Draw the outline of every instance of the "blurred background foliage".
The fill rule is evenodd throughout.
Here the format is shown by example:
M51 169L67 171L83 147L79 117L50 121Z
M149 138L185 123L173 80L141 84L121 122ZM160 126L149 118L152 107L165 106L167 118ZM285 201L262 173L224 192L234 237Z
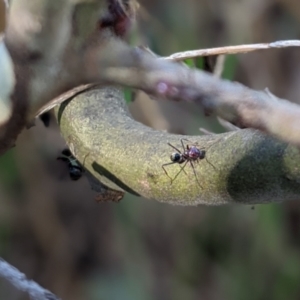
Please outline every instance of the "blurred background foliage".
M0 255L32 278L58 295L64 300L95 299L123 300L214 299L300 299L300 201L272 205L212 207L176 207L128 195L119 203L96 203L85 177L76 182L70 181L67 166L56 158L65 145L54 121L47 130L38 120L35 127L22 133L15 148L0 158ZM248 43L269 42L281 39L300 39L300 0L142 0L136 26L129 39L132 44L148 46L161 56L184 50ZM224 77L241 82L254 89L263 89L267 87L276 95L298 102L300 93L300 52L295 47L226 57ZM151 100L143 93L137 92L129 105L134 118L156 129L177 133L199 135L199 126L215 132L222 132L222 128L213 117L205 118L201 109L190 104ZM25 295L15 290L1 279L0 284L0 299L29 299ZM4 6L0 0L0 28L4 29ZM127 90L126 98L130 100L130 94ZM202 66L200 59L195 66Z

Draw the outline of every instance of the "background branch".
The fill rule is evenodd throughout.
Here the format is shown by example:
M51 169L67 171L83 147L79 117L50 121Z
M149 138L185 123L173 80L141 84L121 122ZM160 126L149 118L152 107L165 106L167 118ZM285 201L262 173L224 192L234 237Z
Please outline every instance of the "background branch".
M17 269L2 259L0 259L0 275L3 279L4 278L10 282L13 286L19 290L29 294L30 298L33 300L59 300L59 298L49 291L43 288L35 282L26 278L26 276Z
M89 56L90 61L87 65L92 66L88 69L91 73L91 80L95 80L97 76L109 83L117 83L122 85L144 90L150 94L174 100L183 100L196 103L202 106L206 114L214 113L226 120L242 128L255 128L277 137L284 141L292 143L299 146L300 142L298 131L300 127L300 108L298 105L276 97L268 92L262 91L254 91L238 83L219 79L208 73L196 70L192 70L180 65L157 59L147 52L137 49L131 49L115 40L111 40L104 47L104 52L109 52L111 56L106 56L105 61L103 56L97 54Z
M298 131L300 110L299 106L266 93L254 91L239 84L219 79L202 71L189 69L184 66L155 57L147 52L137 48L132 48L114 36L111 30L104 29L99 32L98 28L99 16L107 5L105 1L80 1L75 3L68 1L59 2L33 1L29 6L25 0L15 0L11 6L5 38L5 43L13 59L17 79L10 103L14 108L11 119L1 127L0 153L4 153L14 145L16 137L29 120L39 112L51 108L56 100L50 101L62 93L81 84L96 82L102 84L118 84L142 90L153 96L165 98L170 100L194 102L203 107L206 114L215 113L222 118L238 126L258 129L281 139L299 146L300 142ZM211 53L222 53L238 51L249 51L255 49L294 46L299 46L299 41L283 41L275 43L223 48ZM202 54L207 55L207 50L203 50ZM5 116L11 115L9 110ZM66 100L65 96L59 99Z
M134 49L115 39L111 39L101 46L101 54L95 50L91 52L85 65L88 67L90 81L95 81L100 78L100 81L112 84L116 83L143 90L152 95L174 100L183 100L196 103L202 106L206 114L214 113L233 124L243 128L253 128L261 130L282 140L299 146L300 142L297 128L300 128L300 107L296 104L280 99L266 91L254 91L238 83L222 80L202 71L192 70L180 65L161 60L140 49ZM60 101L54 101L55 105L67 99L61 96ZM48 105L40 111L46 111L48 107L53 107Z
M169 60L179 61L191 58L195 58L204 56L219 55L242 54L260 50L266 50L291 47L300 47L300 40L283 40L269 43L247 44L243 45L229 46L220 47L204 49L185 51L179 52L163 58Z

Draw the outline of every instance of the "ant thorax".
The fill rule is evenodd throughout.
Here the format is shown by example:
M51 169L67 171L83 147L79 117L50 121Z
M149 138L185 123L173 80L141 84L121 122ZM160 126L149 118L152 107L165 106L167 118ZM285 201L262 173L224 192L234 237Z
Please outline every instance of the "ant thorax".
M203 159L205 156L205 151L196 147L197 146L187 146L187 148L184 152L184 155L185 157L190 159L193 160Z

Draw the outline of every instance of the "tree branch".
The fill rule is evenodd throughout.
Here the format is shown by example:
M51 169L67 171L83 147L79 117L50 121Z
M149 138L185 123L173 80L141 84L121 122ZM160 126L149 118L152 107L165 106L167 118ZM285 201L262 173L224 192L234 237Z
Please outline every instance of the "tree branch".
M189 69L185 66L156 57L143 50L130 47L114 36L111 29L98 30L99 15L106 7L106 1L87 0L67 1L50 0L36 1L15 0L12 5L4 43L12 58L16 80L10 103L13 108L11 119L0 128L0 155L13 145L17 136L30 118L45 105L48 110L53 104L51 99L81 84L96 82L103 85L118 84L143 90L151 95L172 100L183 100L200 104L206 113L215 113L224 119L241 127L255 128L299 146L300 107L287 101L279 99L267 92L254 91L237 83L221 80L202 71ZM192 169L187 167L188 177L183 173L171 184L160 165L169 162L170 148L167 141L180 148L180 136L157 132L133 121L128 115L118 93L110 87L109 92L89 90L85 96L79 94L59 117L64 135L70 145L74 147L76 156L96 176L105 184L117 190L124 190L171 203L194 204L200 203L215 204L236 202L241 203L258 203L298 198L298 177L296 163L291 164L291 158L299 160L298 153L294 148L255 131L244 130L217 137L189 138L205 147L216 141L207 151L207 158L216 166L216 170L204 160L196 167L203 189L195 184ZM72 93L76 95L83 90L93 88L92 83L62 97L55 104L65 101ZM175 164L169 167L171 177L176 176L179 166Z
M233 124L243 128L252 128L261 130L282 140L300 146L300 140L298 132L300 125L300 109L299 105L278 98L267 91L254 91L238 83L219 79L212 75L198 70L192 70L180 65L159 59L145 51L135 48L131 48L119 40L111 39L101 45L101 53L95 50L91 51L85 64L87 68L89 81L99 81L109 84L118 84L144 90L148 94L177 101L183 100L196 103L202 106L206 114L214 113ZM55 105L67 98L61 97Z
M195 58L204 56L219 55L225 55L247 53L260 50L265 50L282 48L293 47L300 47L300 40L283 40L269 43L247 44L243 45L229 46L220 47L204 49L186 51L175 53L171 55L163 58L168 60L179 61L191 58Z
M91 81L101 78L104 82L128 86L143 90L152 95L178 101L183 100L196 103L203 107L206 114L215 113L222 118L240 127L258 129L290 143L300 146L300 140L298 132L300 125L300 106L276 97L267 91L254 91L238 83L219 79L208 73L197 70L192 70L180 65L159 59L142 50L130 48L119 41L112 39L102 46L102 54L98 54L95 50L89 57L88 63ZM110 55L102 56L103 53L110 53Z
M53 107L53 98L81 84L96 82L104 85L117 84L143 90L153 96L177 101L182 100L196 103L202 106L206 114L215 113L222 118L238 126L258 129L279 138L284 141L300 146L298 131L300 124L300 106L270 95L269 93L254 91L237 83L221 80L202 71L189 69L181 65L155 57L143 50L130 47L114 36L112 31L107 29L100 30L97 26L101 12L105 9L107 4L105 0L98 1L94 0L62 1L54 0L32 1L29 6L26 0L14 0L10 9L8 26L5 37L5 43L13 59L16 82L10 101L9 110L1 120L6 120L10 114L10 119L0 127L0 155L12 147L19 132L36 113ZM261 48L291 46L297 46L297 41L266 44ZM249 50L256 47L243 45ZM60 97L60 101L64 101L68 97Z
M57 118L64 138L77 158L93 176L112 189L124 191L149 198L168 203L187 205L205 204L212 205L235 203L253 204L275 202L287 200L298 199L300 195L300 155L297 149L257 131L248 129L219 135L203 136L199 137L174 135L151 129L132 119L122 98L122 93L115 88L109 87L97 89L91 89L74 97L56 109ZM168 142L181 149L181 138L185 138L197 143L207 149L206 157L209 162L204 159L195 165L195 170L200 182L201 188L197 183L194 173L190 165L185 168L187 175L182 172L172 183L162 168L162 164L170 162L170 154L175 151L167 144ZM170 177L174 178L181 168L177 163L169 166L167 170Z
M0 259L0 275L3 279L4 278L10 282L14 287L21 291L25 292L29 294L32 300L59 300L59 298L49 291L43 288L35 282L31 280L28 280L25 275L18 270L2 259Z

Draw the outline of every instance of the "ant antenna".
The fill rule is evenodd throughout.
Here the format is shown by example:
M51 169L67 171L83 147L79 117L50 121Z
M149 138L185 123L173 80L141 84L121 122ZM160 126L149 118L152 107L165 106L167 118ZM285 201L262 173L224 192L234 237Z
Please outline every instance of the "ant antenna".
M172 145L173 144L168 143L168 145L178 152L181 153L182 153L179 149ZM183 150L185 150L184 147L183 145Z
M177 163L175 162L169 162L171 163L166 163L162 165L162 167L165 173L171 180L172 183L172 179L167 172L165 168L165 166L171 165Z

